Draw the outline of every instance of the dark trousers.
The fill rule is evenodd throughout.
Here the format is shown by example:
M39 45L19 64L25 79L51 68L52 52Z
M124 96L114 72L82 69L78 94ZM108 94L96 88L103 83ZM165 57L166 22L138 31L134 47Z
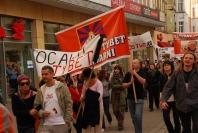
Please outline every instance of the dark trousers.
M151 85L148 86L149 100L149 107L152 111L153 109L153 98L155 100L155 104L158 109L159 107L159 87L160 86L156 85L151 86L153 85L149 86Z
M178 111L176 107L175 101L171 102L167 102L168 106L168 107L167 109L163 109L163 118L166 125L167 129L169 133L180 133L181 131L181 127L179 118ZM170 114L171 108L173 113L174 125L175 125L173 128L173 123L172 125L170 118Z
M76 133L82 133L82 111L81 111L78 116L78 119L77 119L75 124L73 124L75 129L76 129Z
M18 128L18 133L34 133L35 132L34 127L31 127L27 128Z
M191 129L191 119L192 121L193 126L192 124L193 131L192 133L198 133L198 109L195 109L197 110L187 113L185 113L181 111L177 111L179 112L179 117L180 117L183 129L182 133L191 133L192 130Z
M127 113L128 109L128 102L127 97L125 98L126 104L125 110Z
M106 116L109 123L112 122L112 117L109 110L110 102L110 97L109 96L107 97L103 97L103 101L104 113ZM105 125L105 120L103 115L103 119L102 128L104 128L104 130L106 126Z

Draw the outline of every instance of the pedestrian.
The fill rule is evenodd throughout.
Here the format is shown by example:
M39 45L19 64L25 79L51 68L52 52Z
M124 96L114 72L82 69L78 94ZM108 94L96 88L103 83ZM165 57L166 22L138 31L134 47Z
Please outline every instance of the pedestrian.
M173 64L174 62L174 69L176 70L180 63L180 59L179 61L178 58L175 57L174 60Z
M103 109L103 98L102 100L103 92L103 87L101 81L96 78L94 73L91 72L93 72L92 69L88 68L85 68L82 72L82 74L84 78L85 79L81 96L81 102L85 103L84 104L82 119L82 126L83 128L82 133L101 133L102 131L102 127Z
M23 74L18 76L17 81L19 88L18 92L12 94L11 97L12 110L14 115L16 116L16 120L17 124L18 133L27 133L34 132L35 130L35 125L36 119L35 119L39 109L39 107L35 108L33 106L34 101L36 94L36 92L30 89L30 78L26 75Z
M103 88L103 99L104 113L106 116L108 121L108 125L109 127L111 126L112 118L112 117L109 110L110 104L110 92L109 94L110 88L110 82L108 76L107 78L108 74L107 76L107 71L103 70L100 70L99 74L98 75L98 79L102 82ZM103 121L102 128L104 129L106 128L104 116L103 117Z
M11 114L5 106L1 103L0 104L0 133L14 133L14 124L13 119Z
M53 79L54 73L54 69L50 66L43 66L41 70L42 78L42 80L46 83L40 87L37 92L34 104L35 107L40 105L42 107L41 108L38 113L40 117L40 121L39 125L38 132L45 133L68 133L68 130L73 119L72 116L72 100L71 95L68 88L65 84L60 82L55 79Z
M179 118L178 111L176 107L175 99L173 93L170 98L167 101L167 105L168 105L167 109L162 109L164 122L165 122L167 129L169 133L180 133L181 131L181 127ZM160 77L159 79L160 85L160 92L164 91L163 90L163 88L166 83L170 78L174 71L174 67L172 63L173 62L167 61L165 61L163 65L164 65L163 68L163 72ZM170 116L170 111L172 110L174 123L174 127L173 124L171 123ZM160 94L160 100L161 98L161 92ZM160 106L162 103L163 102L160 102Z
M184 54L183 58L179 66L176 71L171 77L165 85L162 94L162 108L166 110L169 105L167 103L168 99L170 98L172 94L174 94L176 103L176 108L178 109L178 113L181 120L181 122L183 129L182 133L191 133L191 131L194 133L198 133L198 83L198 73L196 61L196 56L194 53L186 52L188 53ZM192 131L191 128L191 120L192 122Z
M124 121L124 117L126 102L125 100L127 93L125 88L123 88L122 83L124 76L121 66L117 65L114 68L113 74L111 80L112 91L111 94L111 101L114 115L115 115L118 122L118 130L123 130L124 126L123 125Z
M149 111L151 111L152 113L153 109L153 100L155 101L155 105L158 110L159 108L159 91L160 93L159 87L159 83L160 71L156 68L154 63L150 63L149 66L149 68L146 76L148 77L146 79L147 83L147 87L149 98Z
M13 62L7 62L7 67L6 72L8 76L9 80L10 87L13 89L14 93L18 92L18 86L17 82L18 72L16 68L15 68L13 64L15 63Z
M138 59L134 59L132 62L132 67L125 75L122 85L125 88L127 88L127 95L129 107L130 113L132 118L133 124L135 128L135 133L142 133L142 117L143 113L144 99L144 90L143 86L146 82L146 76L145 72L140 69L140 62ZM135 99L135 98L137 98L137 104ZM136 91L133 91L134 90Z

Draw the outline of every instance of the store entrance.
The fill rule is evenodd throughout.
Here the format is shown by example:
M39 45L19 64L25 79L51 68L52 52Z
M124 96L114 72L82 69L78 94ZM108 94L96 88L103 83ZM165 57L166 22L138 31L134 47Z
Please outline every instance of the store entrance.
M28 62L31 62L32 60L30 51L31 47L31 44L25 43L10 43L6 42L1 44L2 50L0 61L3 65L5 67L2 67L0 79L4 79L1 81L1 82L2 86L0 89L3 90L6 88L4 92L2 90L2 95L6 95L6 99L7 97L9 99L11 94L18 91L17 77L21 74L25 74L29 76L31 79L31 83L33 86L34 82L34 72L33 67L29 67ZM5 83L4 83L2 81L7 82Z

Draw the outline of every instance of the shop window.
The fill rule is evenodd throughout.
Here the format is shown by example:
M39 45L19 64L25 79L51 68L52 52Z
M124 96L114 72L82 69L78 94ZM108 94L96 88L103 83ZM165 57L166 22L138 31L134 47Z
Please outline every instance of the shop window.
M45 22L44 25L44 37L45 45L45 49L50 50L54 50L58 51L56 50L60 51L60 49L57 41L55 35L56 32L63 30L71 26L67 25L55 24Z
M5 57L5 61L1 58L0 57L0 62L4 61L3 62L3 64L5 67L3 71L6 72L7 66L7 64L14 64L18 66L18 68L17 75L21 74L25 74L29 76L31 79L31 84L34 85L34 72L33 68L29 68L27 64L27 61L32 61L30 50L32 48L32 44L31 25L31 20L18 18L12 17L1 16L0 19L0 26L3 28L6 35L6 38L2 39L1 37L0 41L0 45L2 45L3 49L0 51L3 51L1 56ZM24 37L24 39L20 40L15 39L12 37L15 33L16 34L12 28L14 23L15 24L17 23L21 23L21 24L24 28L24 32L23 30L22 34ZM2 78L6 79L6 85L4 85L7 89L7 94L10 94L13 88L10 86L9 82L9 78L8 74L4 75L1 72L1 80Z

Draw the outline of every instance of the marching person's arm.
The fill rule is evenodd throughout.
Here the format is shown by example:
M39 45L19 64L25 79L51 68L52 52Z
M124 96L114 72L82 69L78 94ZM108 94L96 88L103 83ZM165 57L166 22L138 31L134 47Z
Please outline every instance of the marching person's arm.
M43 108L42 107L42 102L41 104L42 100L41 102L42 94L43 93L39 90L38 90L35 97L34 104L35 105L33 105L36 110L39 106L40 107L38 113L39 117L42 117L40 118L45 117Z
M68 125L69 126L70 126L70 122L71 123L73 119L72 114L73 101L72 100L71 94L68 87L66 85L64 89L65 93L65 100L64 98L66 105L66 122Z
M161 100L161 105L162 109L167 109L168 106L167 101L173 93L175 91L176 87L176 75L175 72L167 82L163 88Z
M142 74L141 76L133 69L131 69L130 72L132 75L136 77L138 81L142 84L145 84L146 82L146 74Z
M164 80L163 77L165 75L162 74L159 78L159 82L160 94L160 100L161 100L163 88L164 85L163 80Z
M123 88L127 88L131 86L134 80L133 78L131 81L131 76L129 72L127 73L126 73L123 80L122 85Z
M97 90L95 90L99 93L100 93L99 101L102 101L103 95L103 86L101 82L99 82L97 86Z

